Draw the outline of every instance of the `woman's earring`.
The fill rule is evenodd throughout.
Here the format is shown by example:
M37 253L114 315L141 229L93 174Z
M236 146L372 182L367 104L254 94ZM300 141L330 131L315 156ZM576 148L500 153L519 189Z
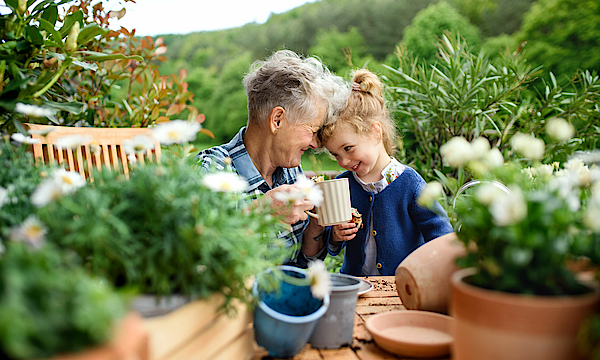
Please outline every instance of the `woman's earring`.
M273 132L273 135L276 135L277 134L277 130L276 128Z

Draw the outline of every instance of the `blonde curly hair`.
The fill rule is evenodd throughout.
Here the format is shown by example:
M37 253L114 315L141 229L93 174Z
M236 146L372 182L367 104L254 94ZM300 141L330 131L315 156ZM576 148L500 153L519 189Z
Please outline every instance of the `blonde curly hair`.
M374 123L380 123L382 131L382 140L386 150L389 155L393 155L396 149L397 132L394 121L389 117L389 113L386 107L386 103L383 93L383 86L377 75L366 69L361 69L354 72L352 90L349 96L348 102L346 107L338 113L334 121L323 126L319 131L319 141L324 145L339 129L355 131L358 134L371 137Z

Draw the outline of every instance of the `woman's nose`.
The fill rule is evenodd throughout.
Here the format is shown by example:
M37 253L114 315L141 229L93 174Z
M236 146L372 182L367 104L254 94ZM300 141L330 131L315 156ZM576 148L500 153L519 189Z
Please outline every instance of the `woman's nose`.
M311 142L309 145L310 148L315 149L319 146L318 139L318 137L316 133L314 133Z

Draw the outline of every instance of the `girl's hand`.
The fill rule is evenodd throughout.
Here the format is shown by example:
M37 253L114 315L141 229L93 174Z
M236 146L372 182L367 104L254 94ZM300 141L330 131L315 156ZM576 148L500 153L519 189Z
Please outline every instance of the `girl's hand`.
M358 230L354 222L344 223L345 224L334 225L332 233L333 233L332 240L338 242L351 240L355 237Z

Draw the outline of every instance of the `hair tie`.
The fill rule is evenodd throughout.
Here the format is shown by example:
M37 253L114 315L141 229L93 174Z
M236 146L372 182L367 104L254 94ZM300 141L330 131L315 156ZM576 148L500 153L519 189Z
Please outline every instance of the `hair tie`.
M361 89L361 85L359 83L355 82L353 82L352 86L352 90L356 91L360 91Z

